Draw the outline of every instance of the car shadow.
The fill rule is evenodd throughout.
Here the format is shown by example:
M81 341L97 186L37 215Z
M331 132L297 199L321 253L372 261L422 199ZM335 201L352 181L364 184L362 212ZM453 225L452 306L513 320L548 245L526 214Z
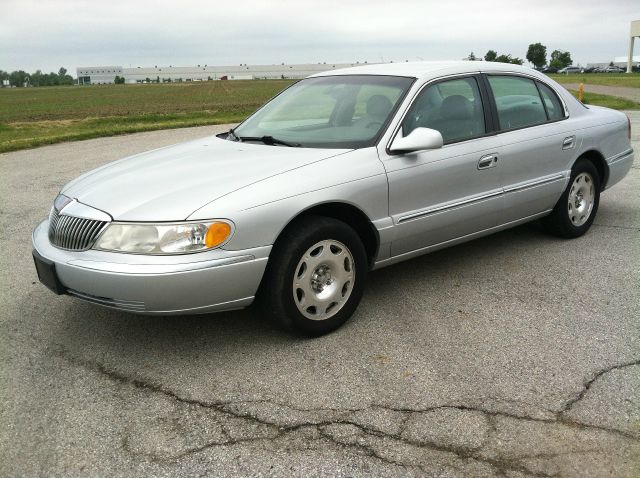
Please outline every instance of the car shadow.
M458 269L472 266L482 258L498 257L508 251L512 255L514 248L536 248L562 240L546 235L535 222L442 250L372 272L361 305L352 319L339 330L325 337L310 339L293 335L281 330L268 321L258 305L247 309L206 315L160 316L148 316L136 315L103 308L68 297L61 299L61 305L48 313L57 315L58 320L52 320L51 341L54 346L82 355L121 355L143 363L159 357L179 357L183 360L203 354L214 354L228 363L230 354L250 353L252 349L277 349L311 341L336 340L336 336L343 335L342 342L352 336L368 333L367 329L384 330L392 326L393 316L389 314L376 314L372 305L382 300L387 304L402 306L404 288L414 284L416 280L426 283L437 280L454 265ZM437 284L430 290L433 295L441 294ZM426 293L423 300L430 301L430 295Z

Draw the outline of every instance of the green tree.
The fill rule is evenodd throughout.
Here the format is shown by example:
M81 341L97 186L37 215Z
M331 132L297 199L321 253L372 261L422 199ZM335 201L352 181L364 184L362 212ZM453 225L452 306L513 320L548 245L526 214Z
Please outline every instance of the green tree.
M35 72L31 74L31 85L34 86L43 86L44 84L44 76L41 70L37 69Z
M546 54L547 48L539 42L534 44L530 44L526 55L526 59L536 67L541 68L547 63Z
M476 57L473 51L471 51L467 58L467 60L471 61L475 61L476 59Z
M497 62L505 63L522 65L523 61L519 58L515 57L512 57L511 54L502 54L498 56L497 56L494 61Z
M49 84L51 85L55 85L56 86L60 84L60 78L57 73L51 72L50 72L48 76L50 80Z
M570 53L565 51L558 50L554 50L551 54L551 58L549 63L551 67L560 69L571 65L572 61Z
M489 62L496 61L497 56L497 52L493 50L490 50L485 54L484 59L486 61L491 61Z
M22 70L17 71L10 72L9 79L11 85L17 87L22 87L29 83L30 78L29 74Z

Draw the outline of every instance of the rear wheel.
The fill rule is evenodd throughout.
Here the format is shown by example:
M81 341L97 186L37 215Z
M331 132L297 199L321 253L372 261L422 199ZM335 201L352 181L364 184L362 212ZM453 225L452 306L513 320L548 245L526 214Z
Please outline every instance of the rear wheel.
M577 161L573 166L569 184L550 215L544 218L542 222L547 230L553 234L566 238L576 238L587 232L594 220L598 209L600 192L600 179L597 170L591 161L583 158Z
M262 283L261 297L267 311L277 323L290 330L307 335L322 335L338 328L352 315L361 299L368 267L365 249L357 233L346 224L331 217L303 217L289 227L275 245Z

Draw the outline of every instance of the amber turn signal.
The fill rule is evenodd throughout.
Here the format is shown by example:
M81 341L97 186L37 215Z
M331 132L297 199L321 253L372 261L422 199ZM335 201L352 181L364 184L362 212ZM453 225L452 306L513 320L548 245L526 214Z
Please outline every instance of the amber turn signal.
M229 224L222 222L217 222L212 224L208 229L206 234L205 241L207 248L212 248L218 246L223 243L227 240L231 233L231 227Z

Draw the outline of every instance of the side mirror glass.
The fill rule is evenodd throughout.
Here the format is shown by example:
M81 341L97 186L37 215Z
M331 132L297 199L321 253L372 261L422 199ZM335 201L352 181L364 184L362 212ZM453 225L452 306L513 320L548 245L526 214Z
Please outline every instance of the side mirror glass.
M418 127L412 131L405 138L398 134L392 143L390 148L390 152L401 153L413 152L423 150L437 149L443 147L443 138L440 132L431 128Z

